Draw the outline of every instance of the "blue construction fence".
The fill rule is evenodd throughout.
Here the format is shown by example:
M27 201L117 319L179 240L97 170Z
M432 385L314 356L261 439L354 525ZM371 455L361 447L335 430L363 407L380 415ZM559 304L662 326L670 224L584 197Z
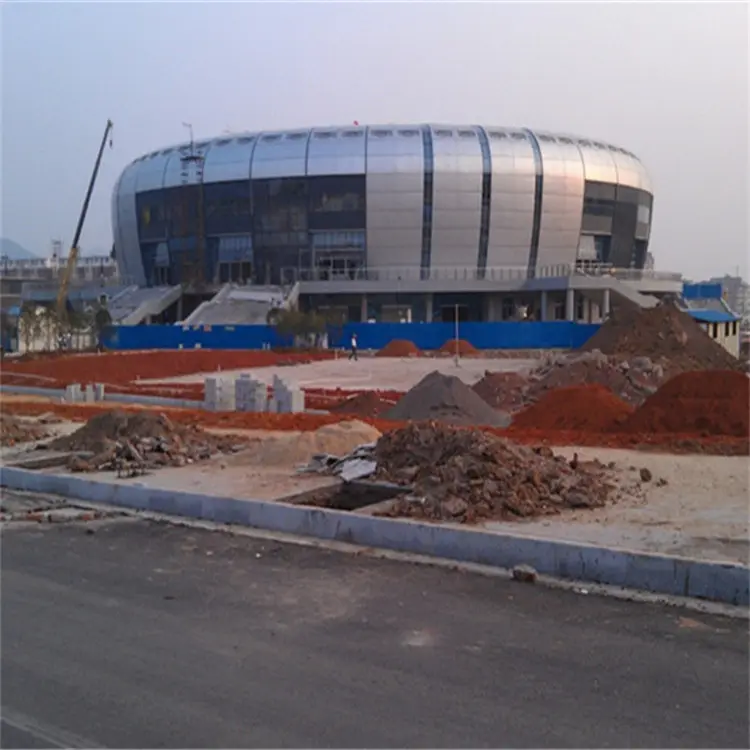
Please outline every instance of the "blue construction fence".
M216 350L248 350L292 346L292 340L279 335L273 327L264 325L208 326L146 325L142 326L113 326L104 330L100 343L109 350L146 350L150 349L171 350L200 348ZM565 321L553 322L518 322L464 323L459 326L459 337L479 349L572 349L580 347L598 330L600 324L583 324ZM382 348L394 339L409 340L422 350L435 350L455 337L455 328L453 323L352 323L329 330L329 347L348 348L353 333L357 335L358 346L361 350Z

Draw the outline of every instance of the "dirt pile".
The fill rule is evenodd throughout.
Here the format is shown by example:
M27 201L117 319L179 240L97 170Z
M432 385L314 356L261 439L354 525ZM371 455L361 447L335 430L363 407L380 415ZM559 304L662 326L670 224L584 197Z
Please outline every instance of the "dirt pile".
M721 369L736 370L741 367L740 362L711 338L695 320L672 305L667 303L648 309L626 306L616 308L610 317L581 349L585 351L598 350L607 355L628 356L647 356L663 364L669 375L692 370Z
M47 438L49 434L40 423L35 424L3 412L0 416L0 445L5 446L13 446L20 443L30 442Z
M510 420L507 415L497 412L477 395L470 387L454 376L450 376L434 371L426 376L402 397L395 406L384 414L384 418L398 421L405 420L423 421L434 420L463 425L481 425L501 427L507 426Z
M537 401L550 391L576 385L590 385L599 384L630 404L638 405L655 392L664 379L664 367L654 363L650 357L640 356L624 359L606 355L598 351L592 351L561 356L545 361L531 373L527 390L525 395L528 401Z
M597 384L559 388L543 395L540 400L519 413L514 418L511 429L568 430L591 432L604 432L613 430L633 413L633 408L616 396L604 386Z
M355 395L338 404L331 408L331 413L340 413L373 418L381 416L384 412L393 407L394 403L383 398L374 391L367 391Z
M472 390L493 408L508 412L516 412L526 404L526 394L528 387L528 377L515 372L492 372L486 371L482 379L472 386Z
M652 396L625 422L620 431L626 433L672 433L707 437L714 436L748 437L750 433L750 378L739 372L718 370L689 372L678 375L667 382Z
M461 339L445 341L438 351L445 354L464 356L469 356L479 354L478 350L468 341Z
M469 523L485 519L509 520L533 516L555 514L566 508L602 507L614 489L611 472L599 463L573 461L574 468L562 457L554 456L548 448L533 449L480 431L466 430L431 423L409 426L386 434L379 440L375 452L380 479L414 487L413 495L397 500L387 515Z
M234 436L218 436L206 432L199 427L174 424L166 415L155 412L145 411L131 413L115 410L101 413L89 419L87 423L70 435L55 439L49 445L51 449L94 453L93 457L85 460L74 456L70 464L71 470L78 471L116 470L120 473L137 474L146 470L166 466L180 466L209 458L216 453L232 453L242 447L242 440Z
M345 456L359 446L377 441L381 434L376 428L357 420L352 420L324 426L310 432L282 434L264 438L253 442L248 448L227 459L227 465L240 466L263 465L263 466L290 467L306 464L317 454L329 454L337 456Z
M421 356L422 352L413 342L405 340L394 339L376 353L375 356L382 357L408 357Z

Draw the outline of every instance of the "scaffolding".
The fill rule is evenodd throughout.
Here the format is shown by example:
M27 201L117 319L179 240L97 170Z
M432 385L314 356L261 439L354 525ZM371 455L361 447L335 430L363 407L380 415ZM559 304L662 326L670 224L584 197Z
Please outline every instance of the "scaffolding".
M205 283L205 227L204 204L204 173L205 157L200 148L195 145L192 132L192 126L185 124L190 130L190 145L181 151L181 181L180 234L184 243L181 254L180 281L184 287L198 291Z

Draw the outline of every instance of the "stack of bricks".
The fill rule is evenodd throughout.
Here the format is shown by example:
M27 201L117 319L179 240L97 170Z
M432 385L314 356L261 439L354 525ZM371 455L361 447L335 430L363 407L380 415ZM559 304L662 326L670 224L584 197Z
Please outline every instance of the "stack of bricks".
M289 387L280 377L274 375L273 388L273 396L269 403L269 411L280 413L298 413L305 411L305 400L304 393L301 389Z
M235 411L235 392L234 383L225 378L207 377L204 383L204 408L211 411Z
M268 390L265 384L254 379L249 374L245 373L240 376L235 382L235 406L237 411L252 412L266 412L268 409Z

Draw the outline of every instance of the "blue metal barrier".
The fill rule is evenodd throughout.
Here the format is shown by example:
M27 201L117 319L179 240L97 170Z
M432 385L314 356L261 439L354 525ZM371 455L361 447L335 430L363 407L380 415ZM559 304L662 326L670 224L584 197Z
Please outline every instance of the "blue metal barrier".
M217 350L246 350L290 346L291 340L278 335L274 328L264 325L210 326L147 325L141 326L111 326L103 331L101 342L104 347L111 350L186 349L201 348ZM520 322L466 323L459 326L459 336L478 349L568 349L581 347L598 329L599 324L581 324L565 321L555 322ZM359 349L380 349L394 339L409 340L422 350L438 349L456 334L452 323L352 323L329 330L329 345L333 347L348 347L352 334L357 334Z

